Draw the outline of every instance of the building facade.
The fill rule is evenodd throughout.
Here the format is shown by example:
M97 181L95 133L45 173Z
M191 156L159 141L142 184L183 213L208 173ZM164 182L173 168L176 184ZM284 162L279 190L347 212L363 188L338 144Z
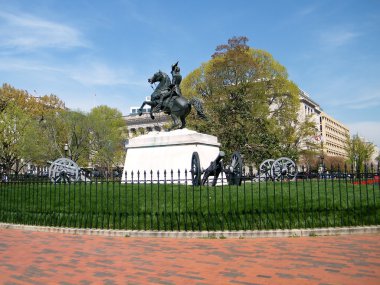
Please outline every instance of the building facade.
M300 94L300 108L298 116L299 117L299 121L303 121L307 118L311 118L311 120L315 122L316 126L320 126L319 125L319 118L322 111L322 109L319 104L312 100L310 96L305 92L301 90L299 96ZM316 128L319 129L318 127Z
M347 154L345 148L346 144L347 136L350 136L349 128L324 112L322 112L320 116L320 126L321 142L324 153L330 156L337 156L346 158Z
M314 143L320 144L321 152L323 151L323 154L330 156L336 156L346 158L347 154L345 148L347 138L350 134L349 128L342 123L338 121L331 116L324 112L320 105L311 99L309 95L305 92L301 90L300 95L300 104L299 119L300 121L305 120L308 118L315 122L316 130L316 136L312 139Z
M319 138L320 138L319 133L319 129L320 115L322 111L320 105L315 102L306 92L300 90L300 108L298 114L298 121L303 122L310 119L314 123L315 127L315 134L319 134L314 136L304 139L300 144L299 148L305 150L310 149L310 144L308 143L318 144Z
M154 114L155 118L156 119L152 120L149 113L145 112L140 116L136 114L130 115L125 118L127 125L129 136L130 138L153 131L163 131L165 125L169 123L170 118L167 114L159 113Z

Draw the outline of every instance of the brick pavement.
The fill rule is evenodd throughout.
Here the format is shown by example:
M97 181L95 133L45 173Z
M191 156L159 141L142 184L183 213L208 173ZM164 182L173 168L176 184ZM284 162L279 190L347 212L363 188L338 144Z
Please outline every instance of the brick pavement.
M279 238L237 239L193 239L110 237L37 232L13 229L0 229L0 284L16 284L322 284L380 284L380 234L315 237Z

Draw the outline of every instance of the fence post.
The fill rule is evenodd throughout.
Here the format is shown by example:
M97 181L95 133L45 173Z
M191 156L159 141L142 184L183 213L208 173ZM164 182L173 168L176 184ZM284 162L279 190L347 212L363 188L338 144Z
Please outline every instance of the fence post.
M145 169L143 173L144 181L144 214L143 212L144 216L144 230L147 230L147 220L146 222L147 214L147 191L146 178L147 180L146 176L146 172Z
M178 169L178 183L177 187L178 197L178 215L177 226L177 230L180 231L181 227L180 220L181 222L181 193L180 184L181 180L180 176L180 169Z

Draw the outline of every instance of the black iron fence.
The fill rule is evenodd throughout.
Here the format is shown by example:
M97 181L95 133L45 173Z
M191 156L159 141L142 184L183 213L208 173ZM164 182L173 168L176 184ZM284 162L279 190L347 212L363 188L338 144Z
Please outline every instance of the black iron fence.
M56 184L46 179L19 179L15 177L0 184L0 222L49 226L110 229L184 231L207 231L279 229L378 225L380 220L380 191L378 169L371 168L362 173L354 172L343 172L328 175L299 177L290 181L285 180L275 181L246 176L240 186L227 185L222 174L218 186L191 186L191 173L173 173L173 171L155 174L146 172L127 175L126 182L93 179L92 181ZM158 181L152 178L158 176Z

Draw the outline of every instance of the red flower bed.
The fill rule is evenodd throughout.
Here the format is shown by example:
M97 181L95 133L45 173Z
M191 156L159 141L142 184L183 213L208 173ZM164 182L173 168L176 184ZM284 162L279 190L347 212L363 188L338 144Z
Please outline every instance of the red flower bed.
M364 185L371 184L380 183L380 178L379 176L375 176L373 179L369 179L360 181L356 181L352 183L355 185Z

